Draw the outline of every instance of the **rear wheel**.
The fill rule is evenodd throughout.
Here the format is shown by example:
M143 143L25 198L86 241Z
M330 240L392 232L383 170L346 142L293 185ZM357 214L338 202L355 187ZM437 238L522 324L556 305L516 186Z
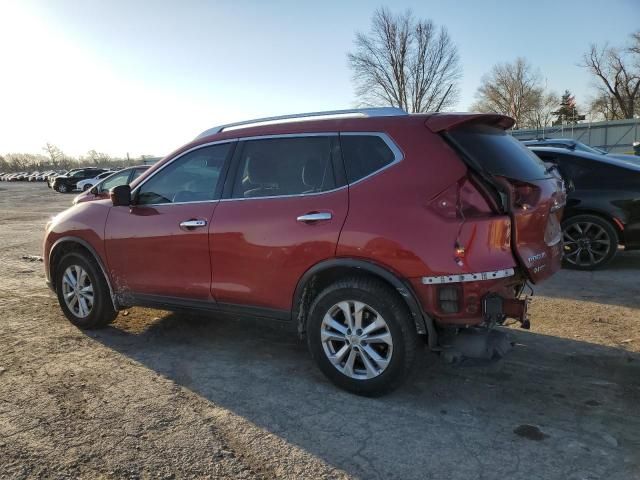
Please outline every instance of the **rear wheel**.
M346 390L360 395L375 396L389 392L400 386L410 373L413 367L419 343L416 330L404 301L387 285L375 279L359 278L349 278L335 283L322 291L311 305L307 327L308 346L312 356L320 369L333 383Z
M57 265L55 281L56 291L59 302L64 314L74 325L84 329L101 328L112 322L117 315L112 302L107 282L99 267L85 253L73 252L64 256Z
M619 242L616 230L608 221L598 216L585 214L571 217L562 223L564 246L563 263L568 267L583 270L593 270L605 266L616 254Z

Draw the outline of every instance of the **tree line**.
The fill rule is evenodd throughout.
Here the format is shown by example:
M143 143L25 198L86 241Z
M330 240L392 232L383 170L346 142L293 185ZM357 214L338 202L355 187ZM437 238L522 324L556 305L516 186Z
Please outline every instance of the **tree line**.
M445 27L437 27L431 20L418 19L409 11L396 15L384 7L375 11L369 33L356 33L353 51L348 54L356 95L362 106L390 105L402 108L411 113L446 110L456 103L462 71L457 47ZM515 119L515 128L542 128L550 125L575 123L586 118L579 110L574 97L568 89L561 95L549 89L541 72L525 58L519 57L512 61L495 64L482 78L471 109L480 112L505 114ZM640 30L632 34L628 45L616 46L592 44L579 64L593 76L596 90L594 96L585 107L591 120L611 120L633 118L640 115Z
M68 170L72 168L85 167L120 168L137 164L144 163L145 159L154 158L150 155L143 155L139 157L131 158L127 155L127 157L113 157L105 153L98 152L95 150L90 150L84 155L76 157L70 156L64 153L61 148L48 142L42 149L43 153L39 154L21 153L11 153L4 155L0 155L0 172L40 171L57 170Z

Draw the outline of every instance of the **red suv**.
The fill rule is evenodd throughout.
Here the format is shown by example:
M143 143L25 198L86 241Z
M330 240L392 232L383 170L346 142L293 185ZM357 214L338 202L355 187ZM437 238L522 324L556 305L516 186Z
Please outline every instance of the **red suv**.
M319 368L336 384L357 394L376 395L397 387L409 373L421 342L446 355L494 356L505 352L504 340L493 327L511 316L527 326L525 299L520 298L527 283L544 281L561 267L561 218L565 197L562 180L525 147L505 132L514 122L508 117L490 114L407 114L402 110L388 108L315 113L258 120L213 128L159 162L130 184L111 188L110 199L79 203L55 217L45 230L44 251L47 279L68 319L80 328L101 328L115 319L118 310L132 306L196 310L281 320L297 326Z

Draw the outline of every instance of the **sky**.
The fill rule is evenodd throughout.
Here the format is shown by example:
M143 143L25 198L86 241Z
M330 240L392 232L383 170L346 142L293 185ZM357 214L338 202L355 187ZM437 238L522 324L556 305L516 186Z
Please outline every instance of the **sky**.
M253 118L300 112L353 108L357 103L346 56L352 49L355 31L368 31L374 10L384 4L397 13L410 8L416 16L446 27L459 50L463 73L457 110L469 110L481 78L495 64L524 56L541 72L549 88L559 93L570 88L579 105L586 105L593 92L593 78L578 64L591 43L619 45L626 43L630 33L640 28L640 0L576 1L429 0L376 2L339 0L308 1L86 0L0 0L0 153L18 152L41 153L46 141L57 145L70 155L82 155L91 149L117 156L145 154L163 156L214 125Z

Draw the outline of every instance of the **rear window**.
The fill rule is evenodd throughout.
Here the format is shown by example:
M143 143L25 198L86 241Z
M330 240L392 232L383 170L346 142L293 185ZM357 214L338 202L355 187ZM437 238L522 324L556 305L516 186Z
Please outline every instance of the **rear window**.
M473 161L477 162L482 169L494 175L501 176L517 180L526 181L550 177L543 162L524 145L501 129L485 125L477 125L452 131L450 135L455 141Z

